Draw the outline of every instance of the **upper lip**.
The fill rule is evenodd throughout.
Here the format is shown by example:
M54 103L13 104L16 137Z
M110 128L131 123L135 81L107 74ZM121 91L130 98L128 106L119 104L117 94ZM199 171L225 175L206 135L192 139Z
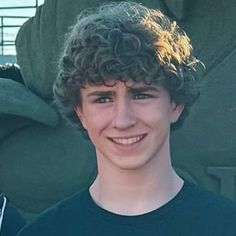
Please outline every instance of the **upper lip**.
M107 137L110 139L126 139L133 138L141 136L146 136L146 133L142 133L144 134L131 135L127 136L119 136Z

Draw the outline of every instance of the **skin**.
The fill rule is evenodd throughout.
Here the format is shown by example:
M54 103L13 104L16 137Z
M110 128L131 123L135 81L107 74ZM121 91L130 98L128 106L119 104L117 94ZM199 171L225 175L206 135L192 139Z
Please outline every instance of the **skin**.
M170 99L168 92L161 86L149 86L142 83L137 83L129 86L119 81L109 80L115 86L107 86L103 85L95 86L87 85L81 89L81 104L75 110L83 126L88 132L90 138L96 149L98 168L98 176L90 188L91 196L98 205L105 209L118 214L127 215L137 215L149 212L163 205L175 196L180 190L183 184L182 179L177 175L172 167L171 162L169 145L170 125L178 120L183 108Z

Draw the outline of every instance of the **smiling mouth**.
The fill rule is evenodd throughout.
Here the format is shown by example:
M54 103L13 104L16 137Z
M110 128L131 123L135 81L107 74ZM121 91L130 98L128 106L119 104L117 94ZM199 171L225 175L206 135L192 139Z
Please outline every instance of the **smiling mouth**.
M110 140L117 144L124 145L126 146L134 144L139 142L147 135L140 135L136 136L127 138L110 138Z

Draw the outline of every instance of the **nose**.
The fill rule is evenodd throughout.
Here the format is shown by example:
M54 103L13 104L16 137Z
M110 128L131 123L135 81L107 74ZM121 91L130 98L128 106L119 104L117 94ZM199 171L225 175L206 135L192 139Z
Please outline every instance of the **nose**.
M122 130L127 129L131 127L135 126L135 125L137 121L134 111L133 111L131 102L127 99L122 99L122 101L117 101L115 106L114 107L115 110L112 123L114 128Z

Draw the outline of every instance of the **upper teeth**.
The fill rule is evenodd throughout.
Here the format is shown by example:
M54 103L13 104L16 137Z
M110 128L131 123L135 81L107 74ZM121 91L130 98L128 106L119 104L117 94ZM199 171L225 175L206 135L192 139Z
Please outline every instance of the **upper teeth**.
M140 135L135 137L129 138L113 138L112 140L116 143L124 145L128 145L133 144L139 141L143 138L143 135Z

